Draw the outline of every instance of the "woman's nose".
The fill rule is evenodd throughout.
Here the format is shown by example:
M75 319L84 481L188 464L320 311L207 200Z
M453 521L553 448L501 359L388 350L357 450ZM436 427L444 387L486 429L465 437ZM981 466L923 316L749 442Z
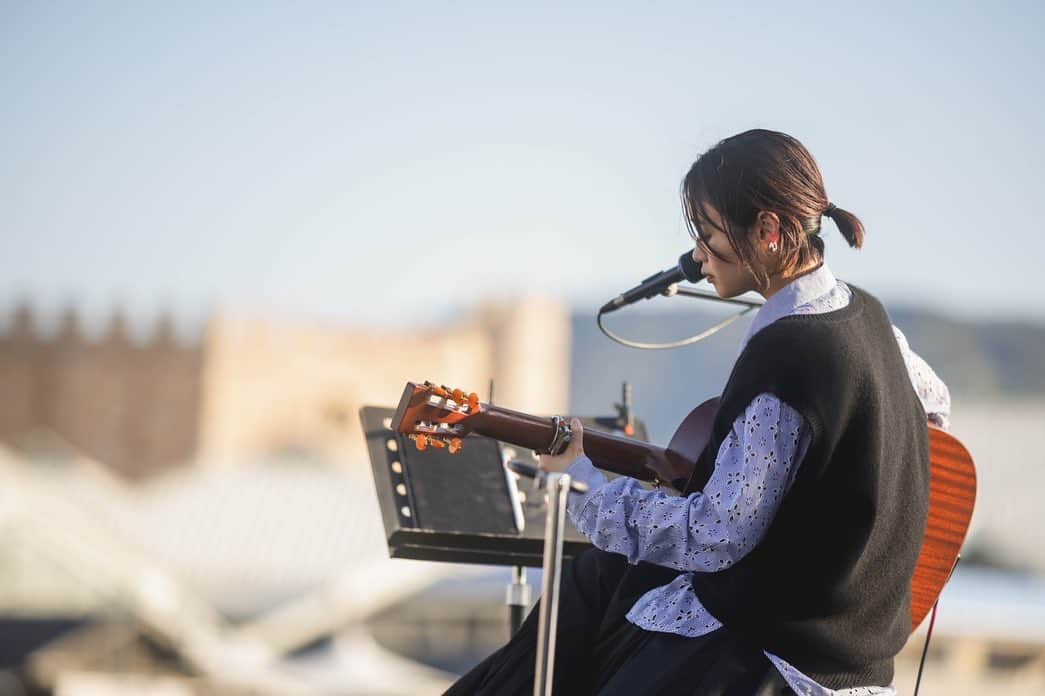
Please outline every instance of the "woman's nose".
M694 261L701 264L708 259L702 250L699 241L696 245L692 254L692 257Z

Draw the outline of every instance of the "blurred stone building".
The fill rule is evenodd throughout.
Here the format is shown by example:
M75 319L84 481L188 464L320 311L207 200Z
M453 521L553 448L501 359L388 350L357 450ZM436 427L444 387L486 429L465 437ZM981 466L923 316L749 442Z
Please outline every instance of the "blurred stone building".
M30 439L42 432L57 438L134 479L190 459L198 447L204 349L200 346L181 346L174 340L170 319L162 319L153 337L140 346L131 342L123 316L117 313L102 339L86 339L75 311L67 311L56 334L44 336L29 307L19 307L0 341L0 441L16 448L27 446Z
M415 331L377 332L224 314L212 316L200 340L189 346L176 341L169 318L162 318L147 341L133 341L119 312L101 338L87 339L74 310L66 313L57 331L45 335L29 307L19 307L0 339L0 443L24 449L44 435L107 465L126 478L139 479L192 462L232 462L253 456L303 454L337 464L363 465L367 455L356 412L364 404L395 406L405 382L428 379L479 393L483 399L493 378L498 402L538 414L564 411L568 400L569 316L565 307L547 300L532 299L509 304L483 306L451 326Z

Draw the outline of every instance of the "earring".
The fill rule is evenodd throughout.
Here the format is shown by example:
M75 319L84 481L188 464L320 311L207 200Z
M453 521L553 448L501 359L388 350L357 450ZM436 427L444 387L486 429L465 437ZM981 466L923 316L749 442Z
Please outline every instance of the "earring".
M768 249L769 251L774 253L778 250L778 246L776 241L771 241L768 245Z

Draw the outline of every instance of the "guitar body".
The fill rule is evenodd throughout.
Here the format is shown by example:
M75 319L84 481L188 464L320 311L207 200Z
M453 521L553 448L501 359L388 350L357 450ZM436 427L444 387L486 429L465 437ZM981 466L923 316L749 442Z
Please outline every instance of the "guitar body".
M970 523L976 495L976 474L971 456L958 440L943 430L929 424L930 486L927 527L911 584L911 629L915 630L935 603L955 566ZM565 447L561 421L521 413L480 403L473 393L465 400L460 391L428 384L420 386L408 382L391 426L401 433L410 435L419 446L449 446L452 453L461 447L461 438L472 432L538 451L560 451ZM585 452L597 467L646 481L657 480L675 485L696 473L698 481L705 481L710 472L693 472L694 466L710 439L719 399L713 398L696 407L682 422L665 449L620 435L591 431L584 434Z
M957 563L972 516L976 493L976 473L972 458L967 450L956 438L939 428L929 425L930 472L930 488L927 527L912 581L911 604L912 631L916 629L934 605Z
M682 490L685 484L694 474L694 467L711 437L714 419L719 403L719 397L714 397L702 403L689 413L678 427L670 440L666 450L674 454L672 458L687 463L684 471L672 470L670 478L660 477L666 481L671 482L676 489Z

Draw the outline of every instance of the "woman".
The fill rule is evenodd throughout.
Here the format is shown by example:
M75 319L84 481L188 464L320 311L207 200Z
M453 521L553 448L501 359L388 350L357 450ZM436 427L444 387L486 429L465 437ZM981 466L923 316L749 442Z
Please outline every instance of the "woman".
M831 217L851 247L861 247L865 231L856 216L829 203L815 160L797 140L781 133L754 129L722 141L696 161L683 181L683 202L696 246L693 256L720 297L755 291L767 298L749 330L721 398L711 439L681 497L645 489L627 477L608 482L584 454L579 420L572 423L577 436L563 455L541 457L542 469L567 472L590 486L587 495L570 494L567 513L596 548L579 555L564 573L555 669L556 693L643 694L892 694L893 658L910 634L910 583L924 531L928 497L927 416L945 426L950 404L946 387L911 349L874 297L835 278L825 263L820 218ZM536 611L511 641L451 687L450 693L529 693L532 689Z

